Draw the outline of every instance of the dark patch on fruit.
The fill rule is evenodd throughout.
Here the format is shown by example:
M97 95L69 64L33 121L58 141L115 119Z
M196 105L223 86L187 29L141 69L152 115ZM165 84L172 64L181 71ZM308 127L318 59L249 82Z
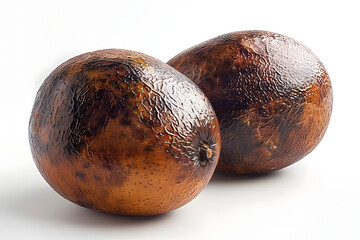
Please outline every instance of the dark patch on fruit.
M81 180L85 181L85 177L86 175L82 172L76 172L76 177L80 178Z

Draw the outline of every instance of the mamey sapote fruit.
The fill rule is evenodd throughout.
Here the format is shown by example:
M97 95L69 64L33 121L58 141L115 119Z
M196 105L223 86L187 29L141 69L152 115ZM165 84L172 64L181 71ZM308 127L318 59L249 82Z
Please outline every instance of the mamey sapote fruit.
M131 51L110 49L88 53L72 58L55 69L46 79L38 92L31 115L29 130L30 144L35 163L46 181L61 195L71 201L87 208L116 214L135 215L151 215L163 213L177 208L187 203L200 193L212 176L219 158L220 146L220 131L216 116L208 100L200 89L184 75L162 62L146 55Z
M327 128L332 110L332 89L328 74L319 59L306 47L300 43L288 37L279 34L263 31L244 31L226 34L207 41L184 51L171 59L168 63L191 79L201 88L212 103L220 123L222 142L221 154L217 170L227 173L238 173L243 174L264 173L283 168L301 159L315 148L322 138Z

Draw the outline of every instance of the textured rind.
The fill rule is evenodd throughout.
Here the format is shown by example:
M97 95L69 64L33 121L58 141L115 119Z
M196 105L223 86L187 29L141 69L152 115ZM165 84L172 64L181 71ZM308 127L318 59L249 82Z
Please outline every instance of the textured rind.
M220 131L216 116L209 102L200 89L191 81L174 69L160 61L140 53L126 50L109 49L83 54L71 59L61 65L48 76L40 88L36 97L29 124L29 134L30 144L35 163L46 181L61 195L71 201L85 207L110 213L132 215L151 215L163 213L182 206L197 196L210 180L218 161L220 150ZM199 141L208 141L213 153L212 158L204 165L199 164Z
M329 122L332 109L332 89L330 79L323 65L315 55L306 47L300 43L288 37L275 33L263 31L243 31L226 34L207 41L188 49L171 59L168 63L191 79L201 88L212 104L214 108L220 123L222 142L221 154L217 170L228 173L234 173L247 174L268 172L286 167L301 159L315 148L323 137Z

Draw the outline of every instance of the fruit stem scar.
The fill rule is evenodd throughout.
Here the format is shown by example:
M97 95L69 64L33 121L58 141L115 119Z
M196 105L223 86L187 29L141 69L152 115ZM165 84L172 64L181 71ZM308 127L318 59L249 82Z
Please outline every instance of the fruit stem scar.
M205 165L210 161L213 154L213 153L210 147L208 142L206 141L200 141L199 146L200 163L201 165Z

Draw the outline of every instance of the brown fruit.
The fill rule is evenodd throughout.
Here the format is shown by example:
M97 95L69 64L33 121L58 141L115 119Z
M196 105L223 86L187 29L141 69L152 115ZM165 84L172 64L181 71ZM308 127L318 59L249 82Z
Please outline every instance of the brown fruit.
M208 100L196 85L179 72L162 62L146 55L132 51L109 49L84 54L71 59L61 65L47 77L37 94L31 116L29 127L30 144L35 163L46 181L61 195L71 201L85 207L110 213L130 215L151 215L163 213L177 208L185 204L197 196L210 180L218 161L220 146L220 132L216 116Z
M194 81L206 94L214 108L220 123L222 142L221 154L217 170L227 173L238 173L242 174L263 173L283 168L301 159L315 148L322 138L327 128L332 110L332 90L329 77L323 65L309 49L300 43L288 37L279 34L263 31L245 31L226 34L207 41L184 51L173 58L167 63Z

